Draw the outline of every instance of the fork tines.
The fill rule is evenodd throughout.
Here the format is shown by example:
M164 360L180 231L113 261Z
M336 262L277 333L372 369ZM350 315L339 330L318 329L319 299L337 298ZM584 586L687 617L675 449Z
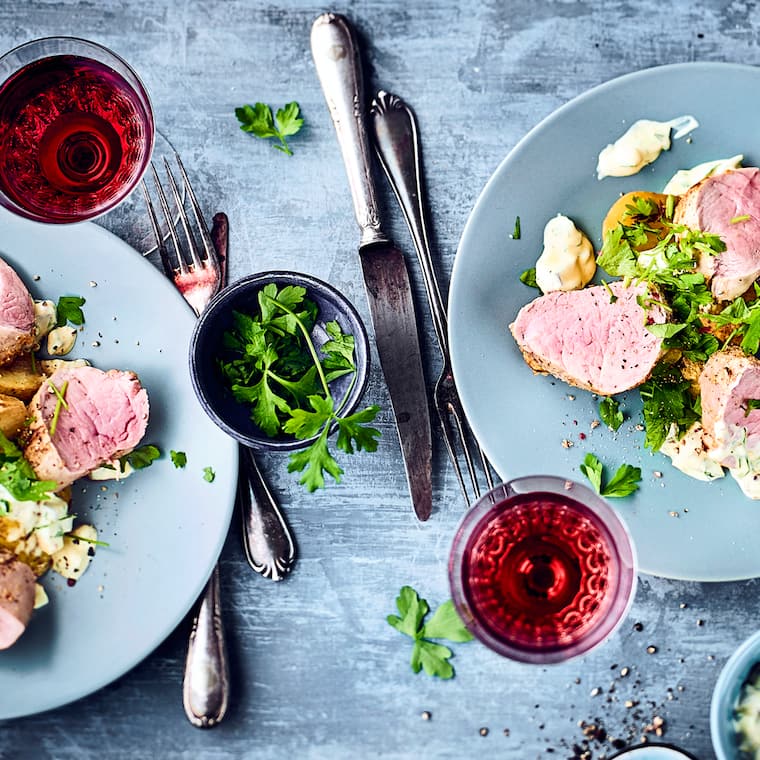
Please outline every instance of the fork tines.
M210 233L179 155L175 152L174 157L180 174L182 187L181 191L168 160L164 157L163 162L169 188L169 193L172 197L175 213L171 212L167 196L156 169L155 163L151 162L151 171L155 185L156 193L163 215L164 225L160 223L145 180L143 180L142 187L148 209L150 222L158 247L163 267L167 274L186 274L193 269L214 268L218 269L219 265ZM185 207L185 200L189 201L195 221L196 233L192 231L189 217ZM184 232L184 246L180 241L176 228L177 217ZM173 259L166 243L167 236L161 232L164 226L172 243Z

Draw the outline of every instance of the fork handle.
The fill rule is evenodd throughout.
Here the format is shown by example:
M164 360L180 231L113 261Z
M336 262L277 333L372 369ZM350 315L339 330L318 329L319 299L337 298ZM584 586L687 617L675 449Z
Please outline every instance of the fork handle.
M216 564L206 587L194 619L187 653L183 686L183 704L187 718L195 727L210 728L222 721L227 711L230 687L229 666L221 614L219 568Z
M238 486L238 493L243 524L243 541L246 558L251 568L256 572L275 581L282 580L292 568L296 555L294 542L288 525L259 468L252 450L244 446L240 446L240 466Z
M370 115L376 152L400 205L411 234L421 267L435 330L444 359L449 360L446 311L435 272L429 242L425 214L425 197L423 193L419 136L413 112L401 98L380 90L372 102Z

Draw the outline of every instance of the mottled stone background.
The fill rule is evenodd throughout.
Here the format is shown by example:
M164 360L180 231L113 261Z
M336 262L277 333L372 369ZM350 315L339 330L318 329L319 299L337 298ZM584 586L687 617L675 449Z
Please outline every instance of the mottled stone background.
M391 420L385 411L379 423L384 435L378 453L349 462L344 484L313 495L304 494L285 471L285 458L272 456L262 462L298 538L300 558L292 577L277 585L253 575L244 562L235 525L222 557L223 589L234 675L234 701L225 723L211 732L196 731L183 718L180 689L188 621L131 673L84 700L44 715L0 725L0 758L91 760L98 758L304 758L569 757L584 737L578 721L601 722L611 737L635 740L656 714L664 719L665 738L706 759L713 757L707 724L711 692L721 666L737 644L758 627L757 581L709 585L641 577L630 619L607 645L584 659L551 668L532 668L499 658L475 643L456 646L456 679L446 683L410 673L408 643L384 623L400 586L410 582L434 604L448 598L445 565L450 540L463 506L440 441L435 441L434 518L422 526L412 517ZM325 8L306 2L127 0L1 0L0 50L45 34L70 34L94 39L118 51L138 69L152 94L159 128L182 154L208 213L225 209L231 220L231 276L267 269L290 268L316 274L337 284L368 317L355 248L358 239L342 163L309 52L310 22ZM760 10L755 2L517 0L510 2L361 0L333 8L352 17L362 34L370 85L404 95L416 110L423 139L438 270L448 276L461 230L485 181L507 152L530 127L572 97L617 75L658 64L699 60L760 63ZM233 107L258 100L280 105L294 98L301 104L307 125L293 141L296 156L288 158L238 130ZM144 233L141 204L137 201L104 223L136 246ZM381 184L391 235L412 253L408 234L385 186ZM388 408L385 387L375 362L366 399ZM425 318L425 337L430 381L438 370L430 322ZM589 743L595 759L611 752L609 739ZM416 263L412 267L419 307L425 309Z

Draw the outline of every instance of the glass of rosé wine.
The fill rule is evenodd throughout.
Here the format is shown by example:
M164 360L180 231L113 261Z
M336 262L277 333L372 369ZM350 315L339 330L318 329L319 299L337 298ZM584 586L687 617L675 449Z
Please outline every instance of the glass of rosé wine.
M636 554L627 529L614 510L590 489L578 483L551 476L531 476L512 480L483 495L464 516L457 530L449 558L449 577L454 604L469 630L485 645L510 659L537 664L556 663L587 652L608 638L626 616L636 590Z
M153 113L146 89L131 67L116 54L93 42L71 37L48 37L23 44L0 56L0 205L24 217L47 223L77 222L99 216L121 202L138 183L150 161L155 135Z

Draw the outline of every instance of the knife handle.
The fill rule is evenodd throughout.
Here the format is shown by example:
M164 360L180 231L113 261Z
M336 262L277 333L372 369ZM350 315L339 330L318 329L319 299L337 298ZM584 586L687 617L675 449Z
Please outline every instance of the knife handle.
M348 177L357 220L361 230L361 246L377 243L387 243L388 239L381 229L376 195L371 173L371 156L364 113L365 109L361 64L355 33L348 19L339 14L326 13L319 16L313 23L311 34L311 49L318 75L336 131Z

